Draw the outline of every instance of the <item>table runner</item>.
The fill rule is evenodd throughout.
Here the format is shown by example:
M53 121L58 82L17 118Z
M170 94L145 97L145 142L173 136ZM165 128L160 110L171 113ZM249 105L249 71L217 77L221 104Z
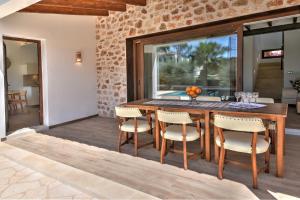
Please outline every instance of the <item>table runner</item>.
M155 105L160 105L179 106L185 106L199 108L227 108L246 109L252 109L265 107L267 105L262 104L252 103L232 102L208 102L192 101L194 102L188 101L182 101L176 100L178 101L167 100L169 101L163 100L150 100L152 101L145 102L142 104Z

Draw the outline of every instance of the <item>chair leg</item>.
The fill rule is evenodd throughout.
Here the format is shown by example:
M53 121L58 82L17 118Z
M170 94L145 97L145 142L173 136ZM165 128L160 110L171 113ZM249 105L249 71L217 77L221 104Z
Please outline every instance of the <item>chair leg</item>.
M183 149L184 163L184 169L187 170L188 168L187 153L187 145L186 141L183 141Z
M203 160L204 156L204 136L202 136L204 135L200 136L200 145L201 147L200 146L201 153L201 157Z
M217 132L217 128L218 127L214 126L214 153L215 163L218 163L219 161L220 149L218 145L216 143L216 138L218 134Z
M274 130L270 130L271 144L271 153L274 154L276 153L276 134Z
M253 188L257 188L257 172L258 174L257 170L257 166L256 153L252 153L251 155L252 165L252 170L253 184Z
M166 139L164 138L162 138L162 143L161 152L161 156L160 160L161 164L164 164L164 160L166 149Z
M270 171L270 147L265 154L265 173L269 173Z
M138 134L136 131L134 134L134 155L137 156L138 154Z
M125 132L126 142L128 145L129 141L129 133L127 132Z
M119 133L118 146L118 152L121 152L121 145L122 141L123 131L120 130Z
M225 148L222 147L220 151L219 161L218 172L218 177L219 179L223 179L224 162L225 158Z

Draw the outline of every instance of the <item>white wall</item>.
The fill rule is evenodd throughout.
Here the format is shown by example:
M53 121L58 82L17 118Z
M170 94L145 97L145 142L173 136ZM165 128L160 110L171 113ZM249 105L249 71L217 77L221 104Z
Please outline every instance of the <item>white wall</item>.
M284 73L284 87L292 87L292 86L289 81L295 79L299 80L300 78L300 30L298 29L299 30L286 31L285 34L285 44ZM293 72L293 74L288 74L288 72Z
M6 116L5 113L5 97L4 90L5 92L4 79L4 73L3 56L3 46L2 48L3 41L1 36L0 38L0 138L3 138L5 135L6 126L5 121ZM0 24L0 35L3 28L1 22Z
M244 86L243 90L248 92L253 91L253 68L255 64L254 61L254 37L245 37L244 40L244 49L243 68L243 88Z
M276 33L271 33L267 34L259 35L254 36L254 40L256 48L255 51L255 55L257 56L258 62L259 63L269 63L280 62L281 59L279 58L267 59L263 59L261 58L261 54L262 50L273 49L277 49L282 47L282 33L280 32L274 32Z
M0 34L8 36L21 37L42 40L42 60L44 100L44 123L47 125L53 125L80 118L86 117L97 113L96 94L96 69L95 65L96 59L95 51L96 45L95 17L87 16L77 16L59 15L41 14L17 13L0 20ZM3 78L0 74L0 113L2 113L4 107L3 96L4 89L3 86ZM75 53L82 50L83 62L81 65L74 64L75 58ZM4 134L4 119L1 115L0 122L0 132L3 137ZM0 58L2 58L2 37L0 40ZM3 63L0 61L0 69L3 69Z

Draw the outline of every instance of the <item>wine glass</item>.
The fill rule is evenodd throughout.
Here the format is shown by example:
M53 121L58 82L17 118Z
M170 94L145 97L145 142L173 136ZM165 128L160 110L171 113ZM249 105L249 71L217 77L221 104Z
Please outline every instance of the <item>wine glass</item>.
M239 100L241 97L241 92L235 92L234 94L237 102L239 102Z
M255 100L256 103L258 96L259 98L259 93L257 92L253 92L253 97Z
M251 101L253 97L253 93L249 92L247 92L246 95L246 103L251 103Z
M245 102L246 100L246 93L244 92L240 92L241 102Z

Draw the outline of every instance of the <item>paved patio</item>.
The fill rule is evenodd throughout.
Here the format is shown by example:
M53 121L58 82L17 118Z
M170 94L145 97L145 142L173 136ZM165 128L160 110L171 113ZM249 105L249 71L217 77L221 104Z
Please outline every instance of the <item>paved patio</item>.
M0 143L0 198L3 199L157 199L152 196L96 175L87 172L64 164L33 153L5 143ZM31 133L24 137L33 137L39 134ZM64 140L59 139L58 144ZM45 149L48 148L46 144Z
M252 189L251 172L231 165L225 165L225 179L221 181L217 179L216 175L217 171L217 166L214 162L210 162L200 159L190 161L189 170L185 172L182 168L182 159L181 155L169 153L166 157L166 164L162 166L159 162L159 153L150 145L140 150L138 158L131 156L133 152L133 145L125 145L121 154L116 152L117 130L114 119L102 118L95 117L90 119L52 129L43 134L32 133L9 139L6 143L59 163L64 164L96 176L105 179L150 196L164 199L179 198L202 199L200 198L229 199L283 199L300 198L300 193L298 189L300 186L300 161L296 159L300 148L299 146L300 138L296 136L287 136L286 163L286 173L284 178L277 178L274 176L275 170L274 165L275 157L271 156L271 174L265 174L263 173L259 175L259 190ZM251 161L248 156L230 153L228 156L238 159ZM187 147L192 151L198 149L197 144L192 144ZM139 138L145 140L151 139L151 137ZM99 189L103 185L98 185Z

